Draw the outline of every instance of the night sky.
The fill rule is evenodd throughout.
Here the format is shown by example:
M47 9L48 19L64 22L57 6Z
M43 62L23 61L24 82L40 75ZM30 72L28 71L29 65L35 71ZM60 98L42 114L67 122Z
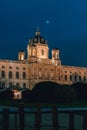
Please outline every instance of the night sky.
M0 0L0 59L13 59L13 60L17 59L17 54L19 50L24 50L26 51L28 40L34 36L37 26L39 26L41 33L44 38L48 40L48 43L50 50L55 47L59 48L60 52L60 56L62 61L62 64L67 65L80 66L87 67L87 0Z

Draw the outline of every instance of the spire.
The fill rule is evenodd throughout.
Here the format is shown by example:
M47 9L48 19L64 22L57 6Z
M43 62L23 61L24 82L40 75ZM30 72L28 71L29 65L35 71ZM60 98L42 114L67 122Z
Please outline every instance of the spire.
M40 35L39 27L37 25L36 34L36 35Z

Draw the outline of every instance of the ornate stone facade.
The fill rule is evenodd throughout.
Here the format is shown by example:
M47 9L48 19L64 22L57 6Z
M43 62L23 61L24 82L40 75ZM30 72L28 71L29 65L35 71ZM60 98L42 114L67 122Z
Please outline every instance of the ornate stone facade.
M25 53L24 51L20 51L18 54L18 59L17 61L11 60L0 60L0 84L2 84L6 87L8 87L12 85L14 85L26 88L32 89L36 83L44 81L51 81L56 82L60 84L71 84L79 81L80 82L87 82L87 68L70 66L66 66L61 64L60 55L59 56L60 52L57 48L54 48L52 51L52 57L53 58L49 59L49 49L47 41L42 37L40 32L38 31L37 31L32 39L29 40L27 47L27 58L25 58Z

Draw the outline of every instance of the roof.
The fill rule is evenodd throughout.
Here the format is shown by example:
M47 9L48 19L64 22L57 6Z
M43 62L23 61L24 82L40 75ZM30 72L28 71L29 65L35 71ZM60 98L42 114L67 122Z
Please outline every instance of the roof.
M37 44L37 43L46 44L47 44L47 42L41 35L40 31L37 30L34 37L31 39L30 39L28 44L32 45L33 46Z

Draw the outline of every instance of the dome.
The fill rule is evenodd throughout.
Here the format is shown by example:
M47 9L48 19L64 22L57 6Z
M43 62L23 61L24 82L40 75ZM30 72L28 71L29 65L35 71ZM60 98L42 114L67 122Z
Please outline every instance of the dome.
M53 50L60 50L58 48L54 48Z
M29 44L33 46L37 44L37 43L46 44L47 44L47 42L41 35L40 31L36 31L35 36L31 39L29 40Z

